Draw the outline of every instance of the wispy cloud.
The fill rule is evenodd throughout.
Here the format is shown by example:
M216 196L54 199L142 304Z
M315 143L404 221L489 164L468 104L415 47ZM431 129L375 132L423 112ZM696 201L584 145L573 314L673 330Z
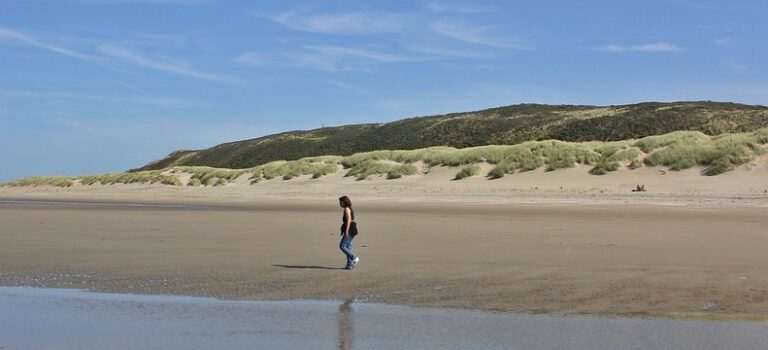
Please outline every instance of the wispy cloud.
M430 28L437 33L464 42L496 48L507 49L525 49L525 47L515 42L511 38L493 34L496 28L489 26L477 26L471 25L461 22L455 22L439 21L431 24Z
M172 5L183 5L187 6L192 5L198 5L210 3L210 0L64 0L67 2L74 3L97 4L133 4L142 3L149 4Z
M724 47L729 46L734 43L735 39L732 37L721 37L713 39L713 43L717 46Z
M22 32L6 28L0 27L0 40L11 40L25 45L39 48L82 60L93 62L98 62L102 61L102 58L95 56L78 52L73 50L56 45L47 43L26 34Z
M233 61L240 64L251 65L267 65L275 63L275 60L269 56L265 54L257 52L248 52L234 58Z
M330 71L369 71L379 64L422 61L430 59L425 57L384 52L354 47L347 47L328 45L307 45L302 47L301 51L276 55L269 55L257 52L246 53L235 58L235 62L248 65L284 65L302 68Z
M424 58L408 55L388 53L351 47L346 47L327 45L309 45L304 48L321 55L340 58L360 58L362 59L385 63L391 63L413 61L423 61Z
M723 8L722 6L717 6L700 2L701 1L674 0L660 0L660 2L665 3L697 9L704 10L719 10Z
M190 68L188 64L180 60L168 59L159 59L147 57L135 52L119 46L110 44L103 44L97 46L98 51L107 56L87 54L57 45L51 44L22 32L7 28L0 27L0 40L10 40L28 46L39 48L63 55L98 64L103 66L107 66L115 61L145 68L161 71L168 73L221 82L238 82L239 80L232 76L203 72Z
M256 13L255 15L280 24L295 30L316 33L351 35L362 35L386 33L402 33L410 26L413 19L411 15L385 12L351 12L316 14L309 14L305 12L292 11L276 14L270 14Z
M387 47L397 46L398 54L383 53L374 51L322 46L304 46L301 51L283 55L294 66L334 71L339 70L368 70L372 68L370 62L384 63L446 58L484 58L494 56L485 51L492 49L527 49L524 45L510 37L498 33L501 28L493 26L474 25L465 21L433 20L436 14L450 13L469 14L487 12L490 8L463 4L456 2L443 2L431 0L424 3L425 10L408 13L366 11L327 13L318 13L305 10L266 14L261 12L254 15L282 25L290 29L307 32L334 35L343 35L372 36L380 34L392 34L385 37ZM236 57L236 62L255 65L274 64L275 55L253 52ZM341 61L340 57L352 59L351 63ZM360 61L369 61L364 65Z
M475 49L470 49L466 47L458 47L446 45L434 41L432 42L414 42L405 44L405 48L412 52L437 57L452 57L476 59L477 58L487 58L495 56L491 53Z
M131 95L99 95L83 93L48 91L7 90L0 90L0 98L26 99L51 101L60 100L78 100L95 101L107 103L126 103L139 104L157 107L174 108L196 108L208 105L199 101L192 101L178 98Z
M150 91L137 87L131 84L126 83L119 81L112 81L112 83L130 90L136 92L138 92L145 95L153 95Z
M726 69L732 72L739 73L743 72L747 70L747 66L744 65L736 62L726 62L725 65Z
M428 11L439 13L457 13L464 14L483 13L488 12L494 10L489 7L483 7L474 5L470 5L463 3L452 3L437 1L427 1L425 5Z
M599 51L614 52L659 52L666 53L679 52L683 49L671 43L663 42L658 42L654 43L650 43L637 45L620 45L610 44L594 48Z
M117 35L122 37L121 42L131 43L134 45L148 46L165 47L165 48L172 47L180 48L190 46L191 40L187 36L178 34L158 33L134 32L118 32Z
M368 90L354 84L346 82L335 80L326 80L325 83L340 89L360 94L366 94L370 92Z
M134 65L163 72L214 81L225 82L239 82L237 78L227 75L216 74L199 71L191 68L185 63L177 60L152 58L116 45L105 44L98 46L99 51L111 58Z

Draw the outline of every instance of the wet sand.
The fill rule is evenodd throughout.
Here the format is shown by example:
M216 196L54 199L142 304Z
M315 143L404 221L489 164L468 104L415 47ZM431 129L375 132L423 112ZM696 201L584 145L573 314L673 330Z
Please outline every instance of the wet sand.
M700 313L768 315L768 213L765 208L659 206L655 205L480 204L374 201L359 200L354 203L362 234L353 243L362 263L353 271L340 270L345 261L337 246L340 211L334 201L255 199L226 204L220 201L138 202L83 201L78 204L5 200L0 202L0 285L77 288L132 293L198 295L237 299L343 299L425 306L568 313Z
M230 350L245 349L454 349L492 350L505 349L643 350L647 349L712 350L721 349L764 350L768 339L765 322L682 320L629 317L599 317L584 315L536 315L468 310L418 308L347 301L225 301L207 298L83 292L69 289L52 289L0 287L0 305L4 313L0 320L0 348L13 349L101 350L106 349L136 350L155 349L226 349Z

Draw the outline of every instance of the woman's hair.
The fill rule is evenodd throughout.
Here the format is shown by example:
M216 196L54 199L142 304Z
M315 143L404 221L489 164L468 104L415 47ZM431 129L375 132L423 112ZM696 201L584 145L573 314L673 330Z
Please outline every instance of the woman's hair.
M346 208L352 206L351 200L347 196L343 196L339 198L339 203L340 201L341 206Z

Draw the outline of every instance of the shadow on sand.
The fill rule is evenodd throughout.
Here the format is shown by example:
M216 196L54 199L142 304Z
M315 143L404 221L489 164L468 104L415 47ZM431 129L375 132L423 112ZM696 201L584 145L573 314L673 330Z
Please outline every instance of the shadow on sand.
M345 268L337 267L316 266L314 265L288 265L278 264L274 264L271 266L280 267L294 269L317 269L338 270L342 270Z

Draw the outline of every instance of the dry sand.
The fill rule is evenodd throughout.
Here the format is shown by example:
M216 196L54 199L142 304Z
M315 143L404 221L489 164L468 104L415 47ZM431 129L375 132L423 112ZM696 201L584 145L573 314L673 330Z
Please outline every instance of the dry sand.
M163 186L80 186L68 189L42 188L0 189L0 284L77 288L138 293L164 293L264 299L315 298L348 299L413 305L544 312L629 313L700 313L768 315L768 194L768 169L765 157L749 167L715 177L700 176L697 170L661 173L663 169L647 168L601 176L586 175L586 167L552 172L535 171L494 181L477 178L450 182L456 168L433 168L430 174L401 179L356 181L336 175L321 179L272 180L253 186L238 184L213 188L182 188ZM340 210L335 202L339 194L349 194L354 202L362 234L353 242L362 262L354 271L341 270L344 260L337 247ZM635 184L645 184L648 193L630 193ZM91 204L58 204L39 201L87 202Z

